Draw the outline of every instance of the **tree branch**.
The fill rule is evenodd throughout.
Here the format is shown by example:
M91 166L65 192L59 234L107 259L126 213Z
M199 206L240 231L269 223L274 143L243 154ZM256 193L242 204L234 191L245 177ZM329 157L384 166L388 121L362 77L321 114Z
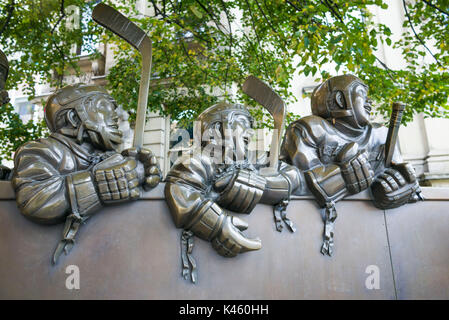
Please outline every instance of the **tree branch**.
M320 0L321 3L329 9L331 10L332 15L338 19L341 23L345 23L340 15L332 5L333 1L332 3L327 0Z
M386 71L389 76L393 81L394 83L395 81L395 79L391 73L391 72L395 73L395 71L391 69L382 61L376 56L373 53L373 55L375 58L382 66Z
M13 12L15 8L15 0L11 0L11 3L7 5L7 8L8 14L6 18L5 22L0 31L0 36L1 36L9 23L12 16Z
M277 34L279 38L283 43L284 46L287 46L287 44L285 40L277 30L276 30L271 22L265 14L258 2L259 1L255 0L255 2L259 10L260 11L267 22L268 24L275 34Z
M298 11L301 11L299 7L298 7L290 1L288 0L285 1Z
M198 0L195 0L195 1L210 17L214 22L218 29L220 29L219 26L219 25L224 29L226 29L226 27L220 22L218 17L211 11Z
M256 25L255 27L254 19L250 5L248 2L248 0L245 0L247 6L250 14L251 20L253 26L254 32L258 41L258 45L262 50L261 44L261 40L257 32ZM267 68L264 60L262 56L262 62L264 66L265 72L265 74L268 78L268 70Z
M394 71L390 69L387 65L376 56L373 53L373 55L375 58L387 72L390 77L394 82L395 80L393 76L392 76L391 72L395 72ZM343 21L339 14L335 12L333 8L326 5L331 11L331 14L338 19L343 23ZM338 8L335 3L334 2L335 7L337 7ZM342 31L346 33L346 31L344 30ZM332 0L328 0L326 1L330 1ZM322 2L321 0L319 1Z
M191 63L197 67L201 72L205 74L206 78L209 76L215 79L220 80L218 77L214 76L211 74L209 74L205 71L193 60L188 51L185 45L184 41L181 40L180 42L184 53Z
M63 77L65 65L65 56L63 48L59 46L56 42L53 37L54 32L56 28L60 23L65 16L66 16L64 6L64 0L61 0L60 10L61 14L51 31L52 40L53 44L56 48L60 54L62 61L62 74L58 76L58 86L62 86L63 82Z
M229 16L230 16L225 4L223 0L220 0L220 2L226 15L226 18L228 22L229 31L230 35L230 43L229 48L231 56L232 54L233 39L231 23ZM225 91L227 87L227 80L229 68L229 63L227 66L225 78Z
M229 19L228 13L226 9L225 5L223 2L224 9L227 17L229 29L229 34L225 34L220 28L220 25L226 31L226 27L220 22L219 17L218 17L214 14L212 10L210 10L198 0L194 0L207 14L214 22L217 28L217 30L227 38L229 38L229 55L232 56L232 51L233 39L231 25ZM229 69L229 62L227 62L226 65L225 77L224 82L225 91L226 91L227 85L227 81Z
M52 36L55 29L66 15L65 13L64 6L64 0L61 0L60 9L61 14L57 21L53 27L51 31L51 34Z
M195 32L192 30L187 29L187 28L180 23L177 19L171 19L166 13L161 11L157 6L154 0L150 0L155 10L156 17L157 15L161 15L162 18L168 22L172 24L175 24L185 31L188 32L192 33L194 37L208 44L210 44L210 41L200 36Z
M402 0L404 9L410 26L416 38L424 47L431 55L435 60L440 67L445 69L443 66L436 57L426 45L422 39L420 38L415 30L411 20L410 14L409 14L405 0Z
M449 12L448 12L433 4L429 1L427 0L423 0L423 2L437 10L446 15L449 16Z
M239 25L239 28L242 33L243 37L245 38L249 45L252 49L255 55L255 57L259 65L263 65L265 69L265 74L268 74L266 66L264 60L260 57L255 44L253 42L246 34L243 28ZM238 46L243 50L242 46L238 43ZM221 0L222 2L224 1L222 0Z

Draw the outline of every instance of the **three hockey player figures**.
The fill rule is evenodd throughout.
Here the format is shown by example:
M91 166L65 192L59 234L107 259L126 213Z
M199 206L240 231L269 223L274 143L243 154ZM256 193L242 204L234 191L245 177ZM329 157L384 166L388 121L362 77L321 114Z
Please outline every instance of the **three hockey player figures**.
M75 85L62 88L49 97L45 109L45 120L51 133L49 137L26 143L17 150L14 159L15 164L12 182L15 189L18 207L25 216L35 222L45 224L55 224L65 221L62 239L55 251L53 258L54 264L63 250L67 253L73 247L75 236L81 224L105 205L127 202L139 198L143 189L155 187L159 183L161 176L155 156L147 149L129 149L120 153L117 151L122 141L122 134L118 127L118 118L116 112L116 103L102 87L83 85Z
M315 197L319 205L325 209L325 229L322 253L331 255L333 247L333 228L336 217L335 202L350 194L354 194L370 188L375 206L383 209L394 208L420 199L420 190L413 168L408 164L402 163L399 152L395 151L392 166L385 166L385 147L387 128L369 122L371 106L367 94L368 88L355 76L345 75L329 79L316 88L311 97L312 114L289 125L282 145L279 164L276 170L262 171L268 164L251 160L248 144L253 133L253 120L245 106L220 103L209 108L199 116L196 129L202 141L192 155L182 157L174 164L166 178L165 194L175 225L182 230L184 275L194 277L195 262L191 256L192 234L211 242L212 246L220 255L231 257L244 252L261 249L260 238L250 239L242 232L249 226L243 220L228 213L250 213L258 203L272 204L281 217L276 222L279 231L281 220L293 232L293 223L284 215L291 194L302 194L308 189ZM26 143L15 153L15 166L12 180L19 208L25 216L38 223L51 224L65 221L63 237L56 250L53 259L54 263L63 251L68 252L72 247L80 224L105 205L130 201L139 198L142 189L154 188L162 178L155 156L148 149L117 151L122 141L115 110L116 104L104 89L96 86L76 85L60 89L49 98L45 110L45 118L51 133L49 137ZM2 87L6 78L7 68L1 59Z
M334 225L336 217L335 202L350 194L356 194L370 187L375 207L383 209L395 208L409 202L415 202L421 198L419 187L414 170L410 164L402 162L399 150L395 151L391 167L385 167L385 145L388 128L370 122L371 101L367 98L368 88L360 79L351 75L343 75L328 79L314 90L311 99L312 114L293 123L288 128L281 149L280 159L299 168L304 174L307 187L315 197L319 205L325 208L325 223L324 242L321 250L323 254L332 255Z

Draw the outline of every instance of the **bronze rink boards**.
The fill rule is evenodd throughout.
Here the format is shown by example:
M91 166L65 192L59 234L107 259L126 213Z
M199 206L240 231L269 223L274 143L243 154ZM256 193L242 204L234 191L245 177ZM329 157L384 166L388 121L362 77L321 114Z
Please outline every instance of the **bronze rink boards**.
M449 188L421 188L426 201L390 210L379 210L374 207L366 192L348 198L337 204L339 216L336 222L335 251L332 258L320 254L323 226L317 205L311 196L293 197L287 209L287 214L297 227L296 234L284 230L281 234L275 230L271 206L259 204L250 215L237 215L249 222L248 237L261 237L263 246L261 250L243 254L231 259L218 256L208 242L195 238L194 256L198 263L198 281L195 285L181 277L180 240L181 230L175 228L163 196L163 183L134 202L106 208L94 215L80 231L79 240L69 256L62 255L56 267L51 265L50 258L61 235L61 225L45 226L34 224L21 215L17 208L10 182L0 182L0 299L449 299ZM68 276L65 272L68 265L77 265L80 271L80 290L68 290L65 285ZM380 289L366 289L365 282L368 276L365 269L371 265L378 265L380 273Z

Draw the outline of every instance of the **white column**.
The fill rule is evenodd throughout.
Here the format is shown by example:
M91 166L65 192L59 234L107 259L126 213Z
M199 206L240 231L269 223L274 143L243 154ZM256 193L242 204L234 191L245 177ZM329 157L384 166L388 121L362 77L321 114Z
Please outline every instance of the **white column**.
M429 118L424 119L424 126L426 134L428 147L428 152L425 164L425 170L428 175L443 175L447 178L449 178L449 145L448 141L449 133L449 119Z
M158 160L162 171L164 176L165 176L168 171L169 167L167 154L168 154L169 143L170 127L170 117L163 117L158 113L151 112L147 116L147 118L144 135L144 147L148 148L154 153Z
M418 176L420 176L426 171L425 166L425 160L429 151L428 141L426 135L424 123L424 119L422 114L417 114L419 115L415 115L414 120L406 126L401 126L399 133L399 140L400 150L404 161L411 163L414 167Z

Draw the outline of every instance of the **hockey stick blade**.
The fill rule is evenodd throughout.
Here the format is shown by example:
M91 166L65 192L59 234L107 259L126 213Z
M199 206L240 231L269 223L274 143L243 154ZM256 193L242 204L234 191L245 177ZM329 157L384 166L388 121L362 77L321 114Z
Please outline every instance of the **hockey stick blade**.
M285 111L285 106L284 102L276 92L268 85L256 77L251 75L250 74L243 84L242 88L243 92L260 104L266 108L269 112L275 119L275 121L279 119L283 120Z
M280 144L282 135L285 117L285 104L281 97L268 85L256 77L251 75L250 74L243 84L242 89L243 92L260 104L271 114L274 120L274 129L277 130L277 135L273 135L270 151L270 168L274 169L277 168Z
M94 9L92 13L92 17L94 21L118 35L132 45L137 49L140 50L141 45L145 38L148 38L147 34L132 22L129 19L113 8L100 2Z

